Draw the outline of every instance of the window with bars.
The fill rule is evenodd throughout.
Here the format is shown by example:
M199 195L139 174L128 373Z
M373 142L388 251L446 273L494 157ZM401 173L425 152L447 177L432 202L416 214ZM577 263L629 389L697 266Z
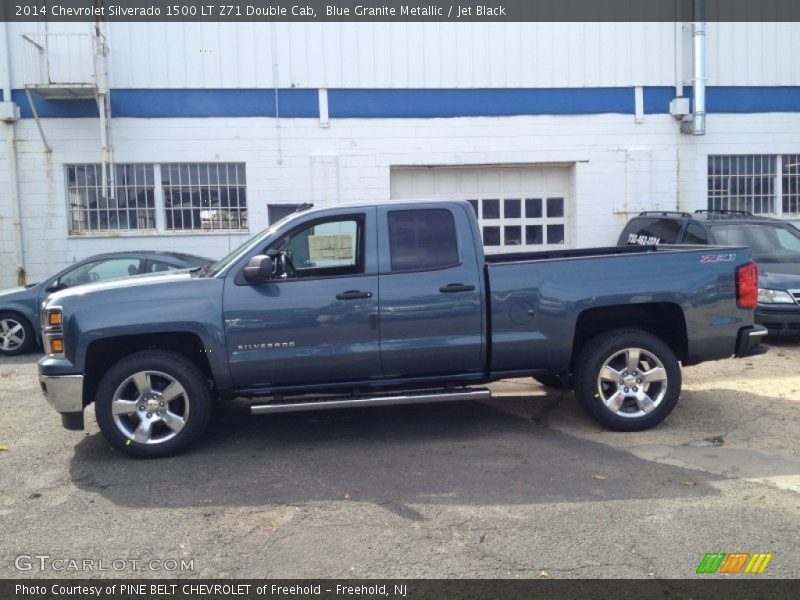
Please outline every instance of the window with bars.
M100 164L80 164L66 165L66 182L70 219L70 234L78 234L129 231L192 231L196 232L219 231L247 231L248 224L245 163L199 163L127 164L117 163L108 172L109 195L103 194L102 168Z
M247 229L246 179L244 163L177 163L179 164L161 164L161 180L164 200L165 226L166 230L185 230L198 231L221 230L238 230Z
M800 217L800 153L791 155L717 155L708 157L708 208L714 210L743 210L759 215L768 215L782 217Z
M782 155L782 175L781 179L782 197L781 207L783 216L800 216L800 154Z
M489 198L469 200L478 219L483 238L483 243L487 251L518 246L519 252L527 247L535 248L546 245L565 245L565 202L563 197L517 198Z
M154 176L153 165L141 164L117 164L107 172L107 184L112 192L107 197L103 192L102 167L98 164L67 165L66 171L67 191L70 216L70 232L76 234L107 231L132 230L152 230L156 228L156 218Z

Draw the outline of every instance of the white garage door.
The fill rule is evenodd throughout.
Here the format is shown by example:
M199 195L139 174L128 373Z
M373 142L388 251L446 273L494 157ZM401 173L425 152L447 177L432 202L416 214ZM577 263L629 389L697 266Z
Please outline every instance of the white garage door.
M391 196L393 200L418 199L460 199L470 201L478 216L486 253L517 252L570 247L571 202L570 197L570 168L566 166L493 166L489 167L396 167L391 169Z

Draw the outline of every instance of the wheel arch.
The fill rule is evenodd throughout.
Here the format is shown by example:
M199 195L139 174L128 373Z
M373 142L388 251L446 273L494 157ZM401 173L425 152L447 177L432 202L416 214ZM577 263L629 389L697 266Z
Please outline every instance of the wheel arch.
M198 367L208 380L214 381L213 373L208 359L205 345L196 333L182 331L112 336L93 340L86 350L83 395L84 406L93 402L100 381L105 373L115 364L126 357L144 350L164 350L177 353L188 359Z
M570 365L570 371L574 372L575 362L585 346L590 340L608 331L616 329L637 329L645 331L657 337L669 346L679 361L685 361L688 354L688 338L684 313L678 303L660 302L597 307L586 309L580 313L576 322Z

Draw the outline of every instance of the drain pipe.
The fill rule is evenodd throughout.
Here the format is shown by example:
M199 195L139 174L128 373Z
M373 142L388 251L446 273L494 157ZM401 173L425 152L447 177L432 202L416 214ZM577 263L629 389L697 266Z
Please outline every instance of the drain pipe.
M705 0L694 0L693 45L693 115L691 133L696 136L705 135L706 105L706 34L705 11Z
M18 117L18 110L11 98L12 91L9 30L8 32L9 22L5 21L0 28L0 50L4 55L2 87L3 97L6 140L6 152L9 182L8 189L11 202L11 216L14 239L16 264L17 285L25 285L26 281L24 243L22 225L22 212L17 159L16 127L15 122Z

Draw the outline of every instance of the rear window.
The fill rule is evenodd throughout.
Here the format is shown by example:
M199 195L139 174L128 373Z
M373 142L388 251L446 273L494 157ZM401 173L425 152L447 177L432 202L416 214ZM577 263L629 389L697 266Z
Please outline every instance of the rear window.
M454 220L450 211L443 209L423 209L415 210L389 211L388 221L391 267L391 271L430 270L444 268L459 264L457 237Z
M679 233L683 225L681 220L654 217L652 218L636 218L632 219L623 231L619 241L619 245L642 245L673 244L677 243Z
M694 222L690 222L685 230L682 242L683 244L698 245L704 245L709 243L707 233L702 226Z

